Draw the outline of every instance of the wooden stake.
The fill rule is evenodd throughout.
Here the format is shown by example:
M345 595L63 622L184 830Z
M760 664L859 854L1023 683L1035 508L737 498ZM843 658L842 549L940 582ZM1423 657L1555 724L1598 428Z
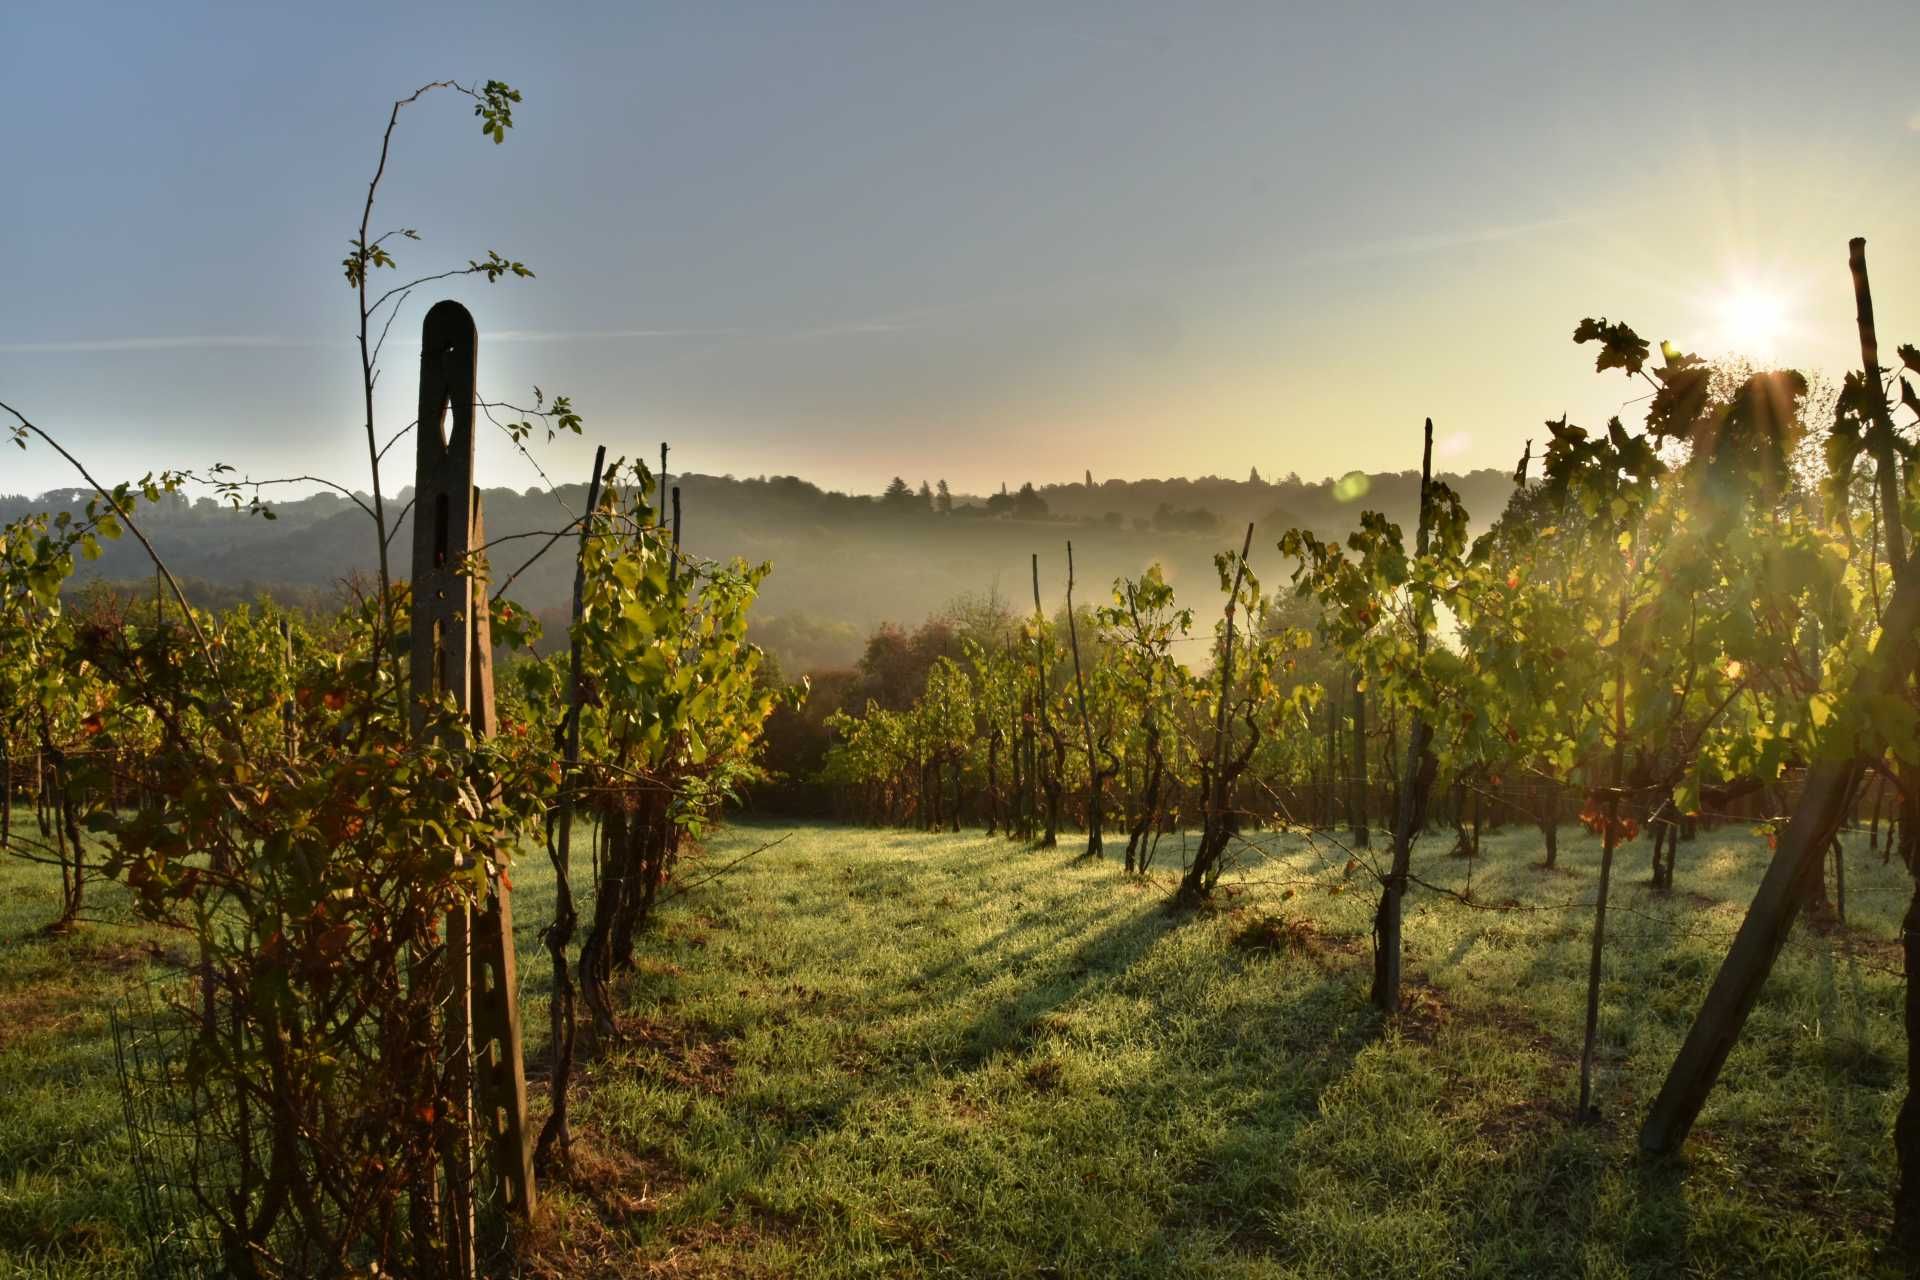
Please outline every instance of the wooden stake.
M1103 857L1101 825L1101 775L1095 752L1077 642L1077 625L1074 617L1072 597L1074 578L1072 546L1070 539L1067 543L1067 577L1066 600L1079 710L1082 721L1089 777L1088 822L1088 844L1084 856L1091 858Z
M1880 758L1883 744L1866 743L1865 752L1842 759L1817 759L1738 933L1641 1129L1640 1146L1651 1153L1671 1153L1685 1141L1801 908L1816 882L1823 880L1825 854L1846 814L1868 758ZM1909 569L1901 543L1898 463L1889 439L1883 436L1874 449L1884 534L1894 582L1871 658L1850 685L1842 711L1872 700L1903 698L1915 665L1915 631L1920 625L1920 581ZM1850 260L1867 385L1879 404L1878 353L1862 238L1850 242ZM1913 1115L1920 1079L1910 1055L1910 1094L1896 1130L1920 1128L1920 1115ZM1908 1015L1910 1036L1920 1034L1920 986L1909 968ZM1920 938L1907 937L1910 958L1920 961ZM1920 923L1920 914L1910 910L1909 922ZM1887 419L1883 405L1875 419Z
M1602 977L1605 931L1611 873L1618 836L1620 794L1625 775L1626 718L1625 713L1625 650L1628 613L1628 589L1623 585L1619 599L1616 622L1614 736L1612 759L1612 785L1607 800L1603 847L1591 941L1586 1010L1580 1072L1580 1090L1577 1114L1582 1119L1591 1118L1592 1072L1597 1042L1600 988Z
M485 543L478 491L472 486L477 333L471 315L457 303L445 300L429 310L423 324L416 459L411 615L412 719L415 733L424 732L429 704L450 695L483 737L494 730L490 614L484 591L475 591L472 552ZM491 1170L504 1206L520 1217L530 1216L534 1206L509 891L497 873L477 922L466 908L454 912L448 923L449 988L446 1039L453 1058L450 1074L465 1132L448 1155L452 1243L456 1265L474 1272L471 1124L476 1099ZM484 1055L475 1071L475 1033Z
M1353 842L1356 848L1369 848L1367 762L1366 739L1366 700L1360 671L1356 666L1352 675L1352 764L1354 776L1350 784L1350 816Z
M1045 620L1040 595L1037 553L1033 553L1031 560L1036 632L1035 639L1036 661L1036 710L1040 731L1051 743L1053 736L1048 715L1048 688L1049 678L1044 641ZM1046 794L1047 813L1044 832L1040 842L1042 847L1053 847L1056 843L1056 798L1060 782L1056 771L1049 771L1049 776L1038 783ZM1038 765L1038 744L1036 744L1036 779L1040 772Z
M571 1136L568 1121L567 1104L575 1039L575 987L566 956L578 922L571 886L571 836L575 810L573 790L580 752L580 718L584 692L582 683L583 645L577 631L584 612L585 558L593 530L592 521L598 505L605 463L605 446L599 446L596 451L580 533L570 616L568 708L561 732L563 782L556 808L554 842L551 853L556 879L556 898L553 921L547 933L547 944L554 973L554 992L549 1009L554 1061L550 1116L539 1138L535 1154L537 1166L545 1168L551 1151L556 1145L563 1156L570 1156ZM666 446L662 445L663 472Z
M536 1207L531 1135L527 1119L526 1086L510 887L498 861L490 870L490 895L475 916L471 975L477 1110L498 1188L503 1192L504 1208L527 1221ZM489 738L496 732L490 611L484 591L475 591L471 631L473 681L469 709L475 734ZM477 487L472 494L473 521L470 548L485 547L481 496Z
M1849 265L1855 297L1865 385L1874 408L1876 434L1880 437L1873 450L1880 459L1877 474L1882 520L1881 525L1888 563L1896 582L1905 574L1906 562L1903 525L1900 516L1900 480L1893 456L1894 427L1885 400L1881 379L1873 306L1865 256L1865 238L1857 237L1849 242Z

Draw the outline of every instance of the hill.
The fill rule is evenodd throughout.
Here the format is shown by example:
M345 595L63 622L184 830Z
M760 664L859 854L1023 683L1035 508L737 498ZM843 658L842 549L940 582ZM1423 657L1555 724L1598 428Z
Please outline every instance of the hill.
M682 489L686 548L698 556L773 562L757 611L756 633L792 672L848 664L868 631L883 620L914 624L960 596L997 593L1019 609L1031 600L1031 555L1041 556L1041 587L1050 610L1058 605L1064 585L1064 543L1073 540L1082 599L1102 595L1115 579L1159 561L1175 585L1213 592L1212 558L1256 523L1255 564L1277 583L1288 569L1273 545L1287 527L1304 526L1331 538L1345 535L1363 509L1376 509L1409 527L1417 511L1418 474L1409 471L1356 474L1342 481L1167 479L1028 486L1016 493L953 496L951 511L904 483L882 497L826 491L798 477L673 476ZM237 513L209 499L174 499L141 519L173 573L227 592L305 602L376 566L370 525L362 512L341 495L327 493L275 505L275 521ZM561 529L585 503L584 484L545 490L486 489L485 508L496 582L503 580L543 545L538 531ZM552 625L562 619L571 584L571 557L559 545L519 576L512 593ZM1443 476L1483 524L1505 505L1512 478L1502 471ZM76 577L123 581L152 576L138 545L129 540L114 544ZM0 498L0 517L80 505L80 494L66 491ZM402 564L411 532L404 516L394 542ZM401 510L411 492L403 489L388 509Z

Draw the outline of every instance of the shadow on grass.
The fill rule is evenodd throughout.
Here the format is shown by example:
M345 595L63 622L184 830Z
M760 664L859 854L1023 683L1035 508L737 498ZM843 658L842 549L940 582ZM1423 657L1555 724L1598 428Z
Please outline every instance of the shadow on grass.
M978 1068L1008 1049L1024 1046L1043 1017L1068 1005L1092 987L1122 975L1177 924L1155 903L1145 903L1123 911L1116 909L1101 914L1101 919L1120 913L1121 919L1098 929L1073 949L1050 977L1043 979L1011 999L1003 1000L973 1022L960 1036L964 1046L957 1064L967 1069Z

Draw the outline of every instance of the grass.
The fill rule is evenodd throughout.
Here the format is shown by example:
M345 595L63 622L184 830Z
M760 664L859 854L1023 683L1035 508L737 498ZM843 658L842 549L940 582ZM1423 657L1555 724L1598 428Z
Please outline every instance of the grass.
M1850 928L1798 927L1680 1162L1642 1161L1634 1131L1716 966L1767 855L1762 842L1734 828L1682 845L1675 895L1647 890L1645 841L1627 847L1618 868L1602 1012L1597 1124L1573 1122L1596 843L1563 838L1561 870L1542 871L1531 832L1496 834L1473 863L1446 857L1440 835L1415 860L1422 877L1485 905L1417 889L1409 900L1409 1010L1387 1028L1366 1007L1370 895L1358 878L1341 892L1343 858L1275 837L1224 885L1218 910L1178 917L1164 910L1168 881L1130 884L1116 868L981 837L745 824L712 842L712 866L785 834L784 842L667 905L623 994L623 1039L590 1055L576 1108L580 1147L574 1175L544 1187L545 1213L520 1250L524 1274L671 1276L1838 1276L1897 1270L1879 1257L1893 1173L1890 1133L1904 1067L1897 927L1908 889L1904 871L1857 847L1849 860ZM105 1010L166 952L164 936L129 926L117 890L96 891L93 923L66 939L35 934L54 909L53 879L42 869L0 864L0 1274L137 1275L141 1246ZM544 1081L545 965L534 936L548 912L548 877L530 860L515 875L531 1075Z

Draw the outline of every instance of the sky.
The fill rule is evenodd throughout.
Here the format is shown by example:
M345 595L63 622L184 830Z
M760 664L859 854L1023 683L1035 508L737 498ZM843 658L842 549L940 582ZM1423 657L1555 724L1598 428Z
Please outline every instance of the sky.
M1417 467L1421 418L1433 417L1442 467L1510 466L1545 418L1634 416L1643 387L1598 374L1569 336L1583 315L1627 320L1651 340L1838 374L1858 362L1845 242L1866 235L1884 351L1920 337L1920 4L1776 4L987 4L117 5L11 0L0 8L0 83L11 127L0 149L0 395L108 478L222 461L256 477L315 473L362 490L368 481L351 293L340 273L392 101L433 78L508 81L525 95L504 146L483 139L466 99L438 93L402 113L373 226L417 228L393 279L457 267L493 248L532 267L534 280L427 286L395 321L377 405L386 428L411 419L421 315L436 297L458 297L477 315L482 394L506 402L567 393L586 420L586 439L537 445L535 459L557 480L584 479L593 443L646 457L671 440L674 471L801 475L832 488L875 493L894 473L982 493L1009 483L1179 475L1322 475ZM37 492L72 479L48 450L0 454L0 492ZM526 488L541 477L502 435L479 443L480 481Z

